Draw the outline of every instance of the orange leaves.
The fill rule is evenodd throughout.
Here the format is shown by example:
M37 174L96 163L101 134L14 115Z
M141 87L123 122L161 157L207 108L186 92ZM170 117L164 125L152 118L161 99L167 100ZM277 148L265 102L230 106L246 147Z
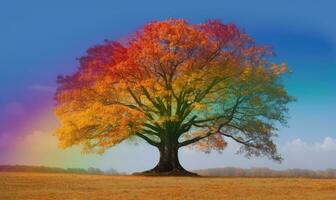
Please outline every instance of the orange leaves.
M206 153L210 153L212 151L210 150L215 150L219 152L220 152L225 149L226 145L227 147L227 143L220 134L213 134L201 140L196 143L192 144L190 147L200 151L202 151ZM184 136L186 140L192 138L194 138L198 136L205 136L208 130L196 130L198 131L193 131L190 133L184 135L186 136Z
M271 72L276 76L278 76L285 73L289 71L287 65L284 63L279 64L281 65L272 64L271 67Z
M193 60L196 55L192 55L192 53L196 53L197 50L202 48L199 42L202 40L204 41L205 37L203 33L199 31L193 26L189 25L183 20L168 20L166 21L150 23L144 26L143 30L139 31L136 38L130 41L129 52L130 56L138 66L144 68L149 71L151 76L163 76L177 72L176 65L183 63L184 61Z

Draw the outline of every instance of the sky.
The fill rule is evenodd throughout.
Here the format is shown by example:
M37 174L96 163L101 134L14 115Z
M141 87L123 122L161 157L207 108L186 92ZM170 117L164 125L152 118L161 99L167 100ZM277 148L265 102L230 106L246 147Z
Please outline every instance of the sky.
M114 147L101 156L81 154L77 146L63 151L57 147L57 138L52 135L52 131L59 125L53 113L54 102L53 97L56 87L56 77L60 74L68 74L74 72L78 66L76 58L81 57L90 46L102 43L104 39L115 40L124 38L140 28L147 22L172 18L182 18L191 23L201 23L209 19L219 19L226 23L234 23L254 38L258 44L272 45L276 55L275 61L288 63L292 73L283 80L290 95L295 96L299 101L289 104L290 112L289 127L281 128L275 141L284 158L283 164L278 164L265 158L248 159L235 153L240 146L231 141L225 151L221 154L214 152L206 154L186 148L179 151L181 163L188 169L234 166L247 168L252 167L268 167L278 169L296 168L315 169L336 168L336 77L336 24L335 1L327 0L319 2L310 0L256 1L200 1L181 1L177 0L163 1L116 1L62 0L54 1L32 0L28 1L10 0L1 0L0 13L0 164L17 164L44 165L62 167L98 167L102 169L114 168L120 171L131 172L152 168L158 160L158 151L144 143L135 146L126 142Z

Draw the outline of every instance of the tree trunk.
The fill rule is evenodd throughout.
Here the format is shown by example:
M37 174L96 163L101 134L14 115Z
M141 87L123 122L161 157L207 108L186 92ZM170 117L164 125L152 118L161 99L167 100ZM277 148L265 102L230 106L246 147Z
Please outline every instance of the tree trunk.
M180 165L178 157L178 149L173 147L167 147L166 145L166 147L159 149L160 153L160 159L157 165L153 170L160 172L166 172L173 171L184 170L182 166Z
M197 174L188 171L183 168L180 163L178 157L178 151L177 142L174 144L167 144L163 146L165 147L159 147L160 157L158 164L152 169L141 173L139 174L146 175L161 175L188 176L197 176Z

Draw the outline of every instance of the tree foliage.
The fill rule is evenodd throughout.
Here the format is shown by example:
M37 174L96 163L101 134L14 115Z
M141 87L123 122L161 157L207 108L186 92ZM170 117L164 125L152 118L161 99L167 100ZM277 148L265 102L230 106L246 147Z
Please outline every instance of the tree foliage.
M55 96L56 102L55 112L62 125L55 131L62 147L82 144L84 152L93 152L102 153L107 149L129 138L138 137L159 148L173 145L175 149L189 145L202 151L223 150L227 144L227 138L242 144L241 152L249 156L265 155L275 160L282 160L273 141L278 123L286 125L287 104L294 99L289 96L281 83L281 76L288 72L286 64L277 64L270 61L273 53L270 47L257 45L253 39L233 24L224 24L214 19L202 24L190 24L180 18L148 23L125 41L108 41L87 50L87 54L79 59L80 65L78 71L71 75L58 77L59 86Z

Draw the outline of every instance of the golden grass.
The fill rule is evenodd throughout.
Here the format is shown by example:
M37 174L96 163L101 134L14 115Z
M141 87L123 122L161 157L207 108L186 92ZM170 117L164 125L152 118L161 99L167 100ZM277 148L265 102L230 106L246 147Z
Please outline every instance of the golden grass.
M191 200L196 200L200 199L209 200L225 199L232 200L320 200L336 200L336 179L276 178L240 178L180 177L147 177L125 176L110 176L88 175L64 174L24 173L10 173L0 173L0 199L7 200L15 199L22 200L38 199L45 200L61 200L65 199L78 200L103 200L107 199L130 200L176 199Z

